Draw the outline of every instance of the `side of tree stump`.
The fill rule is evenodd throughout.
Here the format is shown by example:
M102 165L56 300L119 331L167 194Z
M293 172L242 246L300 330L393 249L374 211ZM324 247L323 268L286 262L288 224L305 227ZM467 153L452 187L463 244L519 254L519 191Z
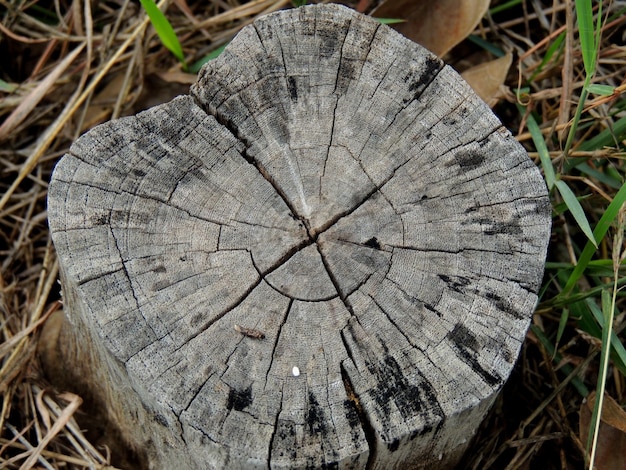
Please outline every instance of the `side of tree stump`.
M267 15L242 31L219 58L204 67L191 93L140 114L104 124L79 139L56 167L49 191L50 228L60 261L67 323L68 360L101 399L127 440L147 453L151 468L294 468L327 467L383 469L455 465L515 363L536 302L550 230L550 208L543 179L522 148L455 72L425 50L374 20L337 5L317 5Z

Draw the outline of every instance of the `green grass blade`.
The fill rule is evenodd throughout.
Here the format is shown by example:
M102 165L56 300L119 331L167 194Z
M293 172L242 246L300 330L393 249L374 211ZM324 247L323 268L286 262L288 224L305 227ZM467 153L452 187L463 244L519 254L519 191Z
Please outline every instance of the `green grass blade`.
M387 24L387 25L391 24L395 24L407 22L403 19L389 18L373 18L382 24Z
M575 4L578 22L579 32L579 37L581 45L583 60L585 69L585 73L589 76L593 75L595 70L596 54L596 48L593 23L593 17L592 4L591 0L576 0Z
M593 234L597 243L601 242L612 223L617 216L621 207L626 201L626 182L616 194L613 200L609 205L595 228ZM582 275L596 250L596 247L589 240L579 257L578 261L563 290L559 296L561 298L569 295L577 282Z
M619 189L623 182L616 178L612 175L604 172L599 171L591 167L585 162L580 164L576 165L576 167L580 172L585 174L614 189Z
M611 96L614 92L616 88L616 87L608 85L596 84L591 84L588 88L589 92L593 94L605 96Z
M529 82L533 82L538 75L543 71L547 63L551 61L555 54L559 53L563 50L565 41L567 34L566 30L564 32L558 35L554 41L550 45L536 70L529 79Z
M0 91L11 93L17 89L17 85L11 84L1 79L0 80Z
M590 468L594 468L594 459L596 451L598 434L599 431L602 405L606 383L606 376L607 376L610 347L609 341L612 330L613 313L615 304L615 297L607 290L602 290L602 310L604 321L604 326L602 330L602 352L600 360L600 372L598 378L596 393L596 399L592 416L587 445L588 451L591 447L591 459Z
M584 151L592 151L597 149L601 149L605 147L612 147L617 146L620 141L626 138L626 116L623 116L614 123L610 129L606 129L594 137L581 144L577 149Z
M194 63L189 67L189 73L198 73L202 66L208 62L218 57L224 50L228 44L227 43L220 46L211 52Z
M615 365L622 374L626 377L626 349L615 332L611 332L611 353L612 353ZM602 333L605 323L604 313L597 305L595 299L586 299L585 303L595 319L600 328L586 329L584 324L580 324L586 332L601 339ZM603 291L606 291L606 287Z
M509 9L522 3L522 0L509 0L509 1L493 7L489 11L490 14L493 15L503 11L505 11Z
M540 159L544 171L544 175L549 191L555 186L556 177L554 169L544 138L538 125L532 114L528 114L527 119L527 126L540 157ZM523 116L525 113L525 108L519 105L518 104L518 109Z
M579 202L576 196L569 187L563 180L557 180L555 184L570 212L583 232L597 249L597 244L593 232L582 207Z
M148 16L163 45L184 65L185 63L185 59L181 45L172 26L163 13L159 9L153 0L140 0L140 1Z
M490 42L485 40L479 36L475 35L469 35L467 38L469 41L477 45L497 57L502 57L506 54L504 51Z

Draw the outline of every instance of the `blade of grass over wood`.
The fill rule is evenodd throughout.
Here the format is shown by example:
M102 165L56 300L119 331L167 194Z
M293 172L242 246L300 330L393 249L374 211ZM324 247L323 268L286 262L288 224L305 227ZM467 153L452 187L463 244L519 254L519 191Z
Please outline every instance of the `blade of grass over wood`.
M191 73L198 73L202 66L211 60L216 58L224 51L228 44L227 43L220 46L208 54L191 65L188 70Z
M527 126L531 135L536 148L539 155L543 170L544 170L544 177L549 190L551 191L555 184L556 180L556 176L549 152L542 133L532 113L528 113L527 118ZM526 115L526 108L518 104L518 109L522 115Z
M140 0L140 1L161 41L164 46L184 65L185 63L185 59L181 45L172 26L153 0Z
M375 19L382 24L388 24L386 25L394 24L403 23L407 21L403 19L393 18L373 18Z
M594 229L593 236L597 243L600 243L606 234L609 228L619 213L622 206L626 201L626 183L624 183L609 205ZM575 285L582 275L596 250L596 246L588 241L578 259L578 261L563 290L558 297L562 298L568 296L571 292Z
M557 180L555 184L570 212L583 232L595 247L598 247L596 240L594 238L593 232L585 214L585 213L576 196L569 187L563 180Z

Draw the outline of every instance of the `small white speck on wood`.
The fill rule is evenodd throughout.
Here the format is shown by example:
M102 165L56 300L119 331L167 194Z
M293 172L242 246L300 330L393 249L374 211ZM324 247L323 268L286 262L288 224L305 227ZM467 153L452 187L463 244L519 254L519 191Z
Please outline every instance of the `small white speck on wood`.
M75 345L72 368L89 379L125 439L144 452L151 468L303 468L324 467L380 469L454 466L515 364L536 302L550 230L550 210L544 181L524 150L451 68L379 22L338 5L316 5L270 14L242 30L220 57L204 66L190 94L134 116L103 124L79 139L57 165L49 189L49 223L60 262L68 323Z

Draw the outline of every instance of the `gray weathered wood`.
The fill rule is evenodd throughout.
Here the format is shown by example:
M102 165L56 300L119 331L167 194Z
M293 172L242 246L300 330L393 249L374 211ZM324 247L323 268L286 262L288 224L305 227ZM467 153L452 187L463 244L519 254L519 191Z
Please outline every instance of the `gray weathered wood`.
M387 27L341 6L310 6L269 15L241 31L220 58L205 65L191 93L137 115L104 124L79 139L56 167L49 191L50 226L59 257L74 358L109 407L109 412L131 444L148 452L152 468L296 468L330 466L379 469L450 466L458 460L515 363L536 302L550 228L549 205L543 179L522 148L452 69Z

